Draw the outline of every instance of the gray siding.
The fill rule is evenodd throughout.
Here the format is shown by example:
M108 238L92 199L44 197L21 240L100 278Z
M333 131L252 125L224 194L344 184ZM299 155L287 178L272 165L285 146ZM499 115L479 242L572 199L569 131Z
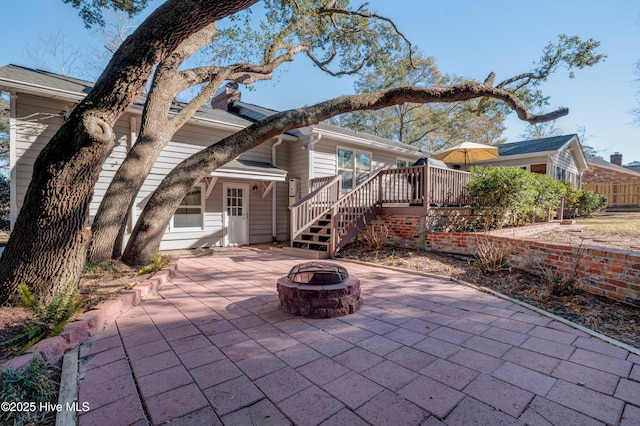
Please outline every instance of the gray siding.
M16 204L20 209L32 175L34 160L63 123L63 118L58 114L63 110L70 110L71 105L61 101L19 94L16 103L16 141L11 142L15 144L16 186L15 197ZM136 199L134 211L134 220L138 217L148 198L162 180L179 162L232 132L200 124L189 123L178 132L159 157ZM222 190L223 180L219 178L210 196L205 201L204 230L195 232L166 231L160 249L167 249L223 245L224 229ZM114 128L116 136L116 145L102 168L90 208L90 221L92 220L109 183L123 160L131 143L131 113L123 115ZM272 193L261 199L263 186L259 181L237 180L241 183L258 184L260 190L258 194L250 193L249 220L250 243L272 242ZM278 205L276 211L277 237L280 241L288 238L288 191L287 182L277 184L276 194ZM242 155L241 159L271 163L271 148L273 141L268 142ZM285 142L278 148L277 167L287 170L291 163L290 142ZM136 127L140 122L140 117L136 116Z

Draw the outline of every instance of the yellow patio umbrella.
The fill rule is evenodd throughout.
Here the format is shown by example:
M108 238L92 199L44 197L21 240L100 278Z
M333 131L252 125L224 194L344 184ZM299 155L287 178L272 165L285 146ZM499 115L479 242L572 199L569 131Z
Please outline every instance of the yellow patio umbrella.
M468 163L474 163L480 161L499 157L498 151L498 147L482 144L470 142L464 142L456 146L432 155L431 158L437 159L447 163L464 163L465 170Z

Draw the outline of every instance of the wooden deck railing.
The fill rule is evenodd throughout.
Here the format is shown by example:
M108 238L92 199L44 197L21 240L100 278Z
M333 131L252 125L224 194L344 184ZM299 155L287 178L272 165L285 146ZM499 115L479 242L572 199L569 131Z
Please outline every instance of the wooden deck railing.
M469 172L433 167L425 165L379 171L352 191L340 198L341 182L340 176L315 179L310 182L311 193L291 206L291 237L292 241L320 218L331 211L332 217L331 242L329 250L330 256L350 238L354 229L359 227L377 213L378 209L387 205L404 205L423 206L426 210L431 206L461 206L470 204L471 199L465 186L469 180Z
M465 185L469 182L470 173L458 170L429 167L428 189L426 192L427 196L425 197L431 205L467 205L471 203L471 198Z
M380 205L380 193L379 191L380 173L371 177L341 198L332 206L332 218L331 241L329 253L332 257L336 250L344 244L348 234L362 222L366 220L369 216L375 216Z
M342 176L333 176L297 202L290 206L291 217L291 242L304 231L304 230L330 211L340 196Z
M327 183L331 182L336 176L334 175L335 176L330 176L318 178L314 178L309 180L309 191L310 193L314 191Z
M380 187L381 199L381 204L407 203L414 205L423 205L427 207L431 205L465 205L470 203L470 198L466 189L466 185L469 181L469 172L431 167L425 165L381 171Z

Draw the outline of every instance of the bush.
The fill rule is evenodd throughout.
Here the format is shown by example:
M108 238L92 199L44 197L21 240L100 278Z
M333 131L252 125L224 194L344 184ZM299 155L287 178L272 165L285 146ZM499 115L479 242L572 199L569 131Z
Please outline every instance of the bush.
M588 216L595 212L603 210L607 207L607 198L600 194L591 191L581 190L571 184L567 184L565 199L565 218Z
M516 267L527 273L538 276L547 296L570 296L582 293L587 284L585 276L587 258L581 245L576 253L566 258L559 267L552 267L536 256L530 256L522 260Z
M467 189L475 201L474 207L486 217L485 229L500 228L506 225L519 225L523 223L529 223L539 220L546 220L550 212L560 207L560 201L566 190L563 184L547 175L531 173L519 168L496 166L472 167L470 181L467 185Z
M374 250L378 250L387 245L388 239L391 235L389 228L383 223L377 226L372 224L361 231L358 235L358 239L362 241L365 245Z
M10 224L10 183L8 178L0 173L0 230L9 230Z
M508 261L511 254L509 247L496 240L485 237L484 238L478 237L476 239L476 248L474 254L476 260L476 264L484 274L489 274L508 269Z
M18 342L23 345L19 352L22 353L41 340L45 338L56 336L61 332L66 324L70 321L72 317L82 309L82 302L77 300L78 291L75 286L69 285L60 293L54 296L50 304L46 306L32 294L30 290L24 285L19 285L18 290L23 305L32 311L32 317L25 324L20 334L0 344L4 346Z

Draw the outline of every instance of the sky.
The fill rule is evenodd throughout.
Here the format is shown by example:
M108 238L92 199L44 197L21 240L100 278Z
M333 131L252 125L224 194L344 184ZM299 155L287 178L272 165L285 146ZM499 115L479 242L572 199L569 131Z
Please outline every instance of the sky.
M558 34L576 35L584 39L592 38L602 43L598 51L607 55L606 61L588 69L576 70L573 80L562 69L541 86L544 94L550 97L548 111L563 107L569 107L569 115L556 121L563 134L578 133L584 143L594 148L606 161L613 152L623 153L623 163L640 160L640 126L634 124L633 110L640 107L640 84L635 83L640 77L636 70L640 57L640 3L636 0L539 0L535 2L515 2L511 0L463 0L441 1L417 0L370 0L368 8L394 20L399 28L425 55L434 57L437 65L443 73L459 75L482 82L490 72L495 72L497 81L531 70L534 62L541 57L544 46L557 39ZM82 51L85 58L95 55L103 41L97 30L86 30L75 9L59 0L22 0L3 4L3 20L0 29L0 66L11 63L31 67L40 66L27 51L42 51L42 40L61 33L72 47ZM243 101L281 110L314 104L332 97L353 93L353 78L336 78L325 75L304 58L299 58L292 64L287 64L274 81L255 83L253 91L243 91ZM520 141L526 124L514 117L508 120L505 134L508 142ZM147 11L153 10L162 1L153 0ZM75 71L72 65L70 75L87 78ZM60 72L54 65L50 65L52 72Z

